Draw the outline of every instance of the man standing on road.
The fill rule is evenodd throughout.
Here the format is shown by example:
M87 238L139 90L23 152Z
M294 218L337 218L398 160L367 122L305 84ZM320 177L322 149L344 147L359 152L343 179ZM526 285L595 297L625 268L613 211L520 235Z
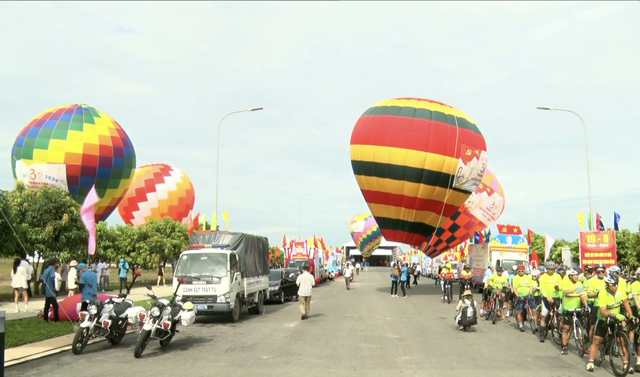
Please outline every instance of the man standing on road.
M303 273L297 277L296 283L299 288L298 293L300 305L301 321L307 319L310 311L310 305L312 294L312 288L315 284L315 279L309 272L309 266L305 265L303 268Z
M44 314L44 321L48 323L49 317L49 307L53 305L54 322L59 322L58 302L56 298L55 283L55 271L58 266L58 261L54 258L50 263L50 264L45 270L42 274L40 278L44 284L45 295Z
M352 274L352 270L350 268L346 268L345 271L344 276L347 290L350 290L350 279Z
M119 293L122 294L123 287L123 285L126 290L127 285L127 279L129 268L130 268L128 262L123 258L121 258L118 267L119 267L119 271L120 289Z

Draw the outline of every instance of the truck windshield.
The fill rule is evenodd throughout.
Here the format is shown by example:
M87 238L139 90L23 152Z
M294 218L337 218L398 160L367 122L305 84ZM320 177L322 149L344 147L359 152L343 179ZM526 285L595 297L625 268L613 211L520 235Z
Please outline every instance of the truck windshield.
M227 275L227 258L226 254L208 253L199 253L195 254L185 254L180 257L176 270L175 276L192 277L208 276L221 278Z
M297 268L301 270L305 266L309 266L309 262L307 261L297 261L293 260L289 262L288 267L291 268Z

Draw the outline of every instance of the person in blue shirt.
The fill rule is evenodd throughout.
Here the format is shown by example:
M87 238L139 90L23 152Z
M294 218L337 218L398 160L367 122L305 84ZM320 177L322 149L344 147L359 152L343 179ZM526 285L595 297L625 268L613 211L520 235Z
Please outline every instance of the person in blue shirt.
M399 280L401 274L399 266L397 266L396 262L393 262L392 265L391 282L392 280L391 287L391 297L397 297L397 293Z
M126 290L127 286L127 278L129 270L129 265L124 258L121 258L119 263L118 265L120 273L119 272L120 288L120 292L118 293L122 294L123 287L123 285Z
M49 264L49 266L45 269L40 278L44 282L45 294L44 319L45 322L48 322L49 318L49 308L53 306L54 322L59 322L59 318L58 303L56 297L57 293L55 289L55 271L58 266L58 261L54 258Z
M80 263L77 267L79 275L78 284L80 289L82 302L81 307L81 311L86 311L88 305L87 301L93 301L97 297L98 289L98 285L97 276L95 272L87 267L86 263Z
M408 267L408 263L405 262L401 270L401 276L400 281L401 289L403 293L403 298L407 298L408 296L407 297L405 286L408 285L409 278Z

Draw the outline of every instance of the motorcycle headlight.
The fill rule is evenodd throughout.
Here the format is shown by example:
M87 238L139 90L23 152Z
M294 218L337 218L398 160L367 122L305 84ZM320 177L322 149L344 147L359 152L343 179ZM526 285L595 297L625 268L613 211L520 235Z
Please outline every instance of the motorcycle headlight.
M150 316L155 317L159 317L161 313L160 308L159 308L155 306L150 309Z
M98 309L96 305L92 304L88 306L88 312L92 315L96 315Z

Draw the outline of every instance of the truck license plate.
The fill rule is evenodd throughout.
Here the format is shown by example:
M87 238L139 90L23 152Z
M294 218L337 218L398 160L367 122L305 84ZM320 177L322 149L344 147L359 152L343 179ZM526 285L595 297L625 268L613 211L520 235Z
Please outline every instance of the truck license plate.
M206 310L208 309L207 305L203 304L196 304L195 307L196 310Z

